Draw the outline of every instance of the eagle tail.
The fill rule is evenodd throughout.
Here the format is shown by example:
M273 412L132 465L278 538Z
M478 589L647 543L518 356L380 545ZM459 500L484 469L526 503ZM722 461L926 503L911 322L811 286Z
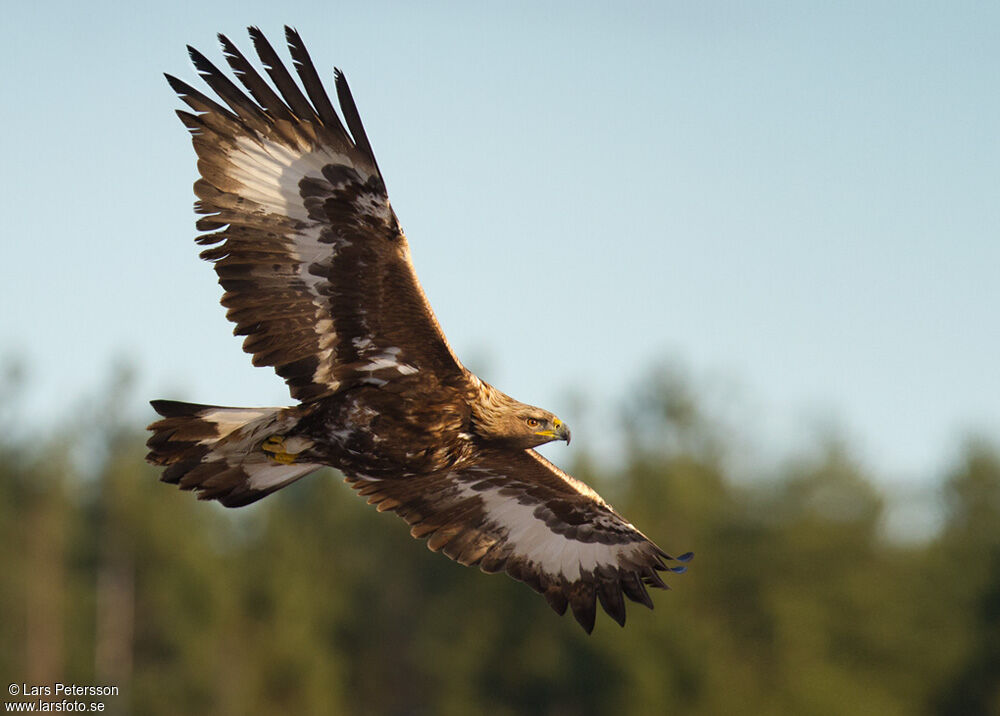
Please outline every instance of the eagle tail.
M199 499L217 500L227 507L238 507L252 503L320 468L321 464L298 459L298 455L312 444L309 440L287 434L297 423L299 415L296 408L236 408L204 405L157 399L150 404L162 418L147 427L154 433L146 443L150 451L146 458L149 462L166 467L161 477L162 481L179 485L181 489L198 491Z

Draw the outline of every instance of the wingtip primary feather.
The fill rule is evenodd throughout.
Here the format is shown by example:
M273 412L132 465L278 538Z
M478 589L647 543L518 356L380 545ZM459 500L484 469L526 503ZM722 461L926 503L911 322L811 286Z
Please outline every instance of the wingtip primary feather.
M346 139L347 135L325 89L305 44L297 30L285 25L285 37L297 73L322 123L333 131L342 139Z
M335 68L335 87L342 111L349 130L357 147L369 160L376 171L381 175L371 146L362 122L359 111L355 102L345 75L339 68Z
M292 78L281 59L262 31L257 26L250 26L248 31L258 56L279 93L293 113L302 121L314 121L317 117L315 110Z
M201 52L191 45L187 45L186 48L191 61L199 72L204 73L215 69L211 62Z
M272 118L288 120L294 120L293 116L289 108L282 99L266 82L245 56L228 37L220 33L218 37L226 60L234 74L254 99Z

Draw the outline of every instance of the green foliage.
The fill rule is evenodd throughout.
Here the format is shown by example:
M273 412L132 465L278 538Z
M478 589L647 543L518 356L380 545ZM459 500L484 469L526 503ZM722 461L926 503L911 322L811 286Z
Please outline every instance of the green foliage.
M698 553L687 575L671 577L672 592L656 594L655 613L631 604L625 630L600 617L595 635L586 637L569 617L560 619L524 585L456 565L411 539L403 521L367 507L328 470L249 508L231 512L159 483L157 471L142 462L144 436L106 419L89 421L90 432L67 433L40 444L0 433L0 672L11 682L117 683L124 695L106 702L114 711L147 714L607 714L1000 714L1000 456L985 443L970 443L942 486L943 528L920 543L893 543L882 532L887 498L843 445L833 442L809 457L792 460L762 480L737 482L730 477L731 447L678 378L658 373L647 391L624 407L629 445L618 469L599 471L584 457L575 469L668 551Z

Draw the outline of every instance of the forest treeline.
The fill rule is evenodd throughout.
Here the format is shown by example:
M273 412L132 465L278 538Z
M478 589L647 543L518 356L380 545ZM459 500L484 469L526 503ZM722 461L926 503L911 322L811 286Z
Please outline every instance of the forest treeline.
M695 551L688 574L670 576L671 591L654 593L655 612L630 603L625 630L601 614L594 635L586 636L570 617L559 618L525 585L454 564L410 538L404 522L365 505L330 469L248 508L231 512L158 482L158 471L145 464L142 426L116 423L113 403L95 408L83 425L61 429L42 442L27 438L0 403L0 674L7 683L117 684L122 694L103 700L111 714L426 714L430 715L597 714L846 714L975 716L1000 713L1000 456L988 442L969 441L940 480L941 523L919 540L893 541L883 528L890 499L842 443L781 464L759 480L737 480L731 475L735 449L699 412L698 400L678 381L655 379L624 405L622 464L598 471L583 457L570 467L669 552Z

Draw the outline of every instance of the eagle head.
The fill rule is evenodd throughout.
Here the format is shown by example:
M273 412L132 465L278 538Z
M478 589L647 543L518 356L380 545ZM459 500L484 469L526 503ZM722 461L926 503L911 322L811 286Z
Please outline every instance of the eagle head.
M553 413L539 408L521 403L500 392L484 384L489 389L481 394L480 399L473 408L473 426L476 433L485 440L513 448L522 449L532 448L554 440L564 440L569 444L571 436L569 428Z
M571 433L568 427L557 417L553 414L537 408L532 408L520 416L525 430L523 436L526 442L525 447L534 447L555 440L564 440L569 444L571 437Z

